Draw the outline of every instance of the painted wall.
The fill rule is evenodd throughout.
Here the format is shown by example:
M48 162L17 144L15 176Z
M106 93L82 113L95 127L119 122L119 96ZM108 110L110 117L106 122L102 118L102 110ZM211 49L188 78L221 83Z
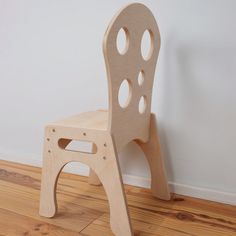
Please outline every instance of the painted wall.
M153 100L153 110L158 117L161 140L170 182L174 191L181 193L214 200L236 204L236 151L235 147L236 139L236 30L236 2L232 0L207 0L203 1L185 0L154 0L152 1L141 1L151 8L158 22L162 38L162 45L155 77ZM111 18L118 9L130 2L122 0L80 1L32 1L0 0L0 105L1 109L0 122L0 158L37 165L41 165L43 129L45 123L88 110L107 107L107 91L106 76L101 45L105 30ZM122 169L126 182L144 186L149 184L148 165L138 147L132 144L125 148L120 157ZM84 166L73 164L66 168L86 175L87 170Z

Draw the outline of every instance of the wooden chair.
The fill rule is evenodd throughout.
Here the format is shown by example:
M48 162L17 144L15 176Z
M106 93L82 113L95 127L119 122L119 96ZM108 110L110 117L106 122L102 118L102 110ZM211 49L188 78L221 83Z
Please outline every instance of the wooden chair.
M153 82L156 63L160 46L160 36L157 24L152 14L148 8L141 4L136 3L127 6L118 12L111 22L105 34L103 47L106 65L109 89L109 110L105 111L101 110L84 113L47 125L45 131L45 137L40 206L40 216L53 217L57 211L56 196L56 186L59 173L66 164L73 161L77 161L86 164L91 168L90 183L97 184L101 181L108 197L110 209L110 222L113 233L120 236L129 236L133 235L130 219L123 187L122 178L117 155L125 145L134 140L142 149L149 163L151 171L151 187L153 195L161 199L170 200L170 195L166 178L165 170L160 148L155 115L150 113ZM93 148L91 153L72 151L65 148L72 140L89 141L93 143ZM121 107L118 100L119 87L124 80L128 80L130 91L129 97L125 107ZM151 38L151 48L148 56L145 60L141 53L141 40L145 30L149 31ZM123 28L127 38L125 51L121 54L118 51L116 43L118 31ZM144 106L143 110L139 111L139 102L142 97L144 100ZM143 75L144 79L140 85L137 78L140 71Z

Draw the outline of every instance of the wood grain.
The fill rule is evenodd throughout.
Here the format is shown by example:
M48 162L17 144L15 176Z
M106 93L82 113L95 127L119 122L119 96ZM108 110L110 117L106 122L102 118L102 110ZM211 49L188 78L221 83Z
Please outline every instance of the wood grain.
M89 166L92 171L89 183L97 185L101 181L108 197L110 213L110 225L113 233L117 236L133 236L133 231L122 180L119 163L118 154L121 149L132 141L139 140L138 144L140 144L151 168L151 178L153 178L151 186L152 190L154 196L169 201L171 197L165 172L165 168L163 158L161 154L158 135L155 123L155 117L151 112L151 103L153 84L156 65L160 47L160 35L157 23L152 13L145 5L138 3L132 3L119 10L112 19L105 33L103 43L103 49L107 74L109 97L109 107L108 111L99 111L87 112L55 122L48 124L45 128L43 163L40 202L39 215L50 218L56 216L58 205L56 192L58 177L63 167L70 162L80 162ZM65 148L72 140L92 143L95 148L92 152L76 151L69 150ZM117 47L117 38L119 30L124 30L126 36L125 45L126 43L125 51L120 53ZM120 92L123 82L127 82L129 87L128 97L126 103L122 105L120 102ZM150 38L148 56L143 56L142 49L142 40L146 31ZM139 83L137 78L141 72L143 79L142 83Z
M78 235L77 233L70 230L65 229L59 226L55 226L55 225L35 220L32 218L27 217L4 209L0 209L0 228L2 233L3 231L5 235L9 235L13 236L18 235L28 236L45 235L52 236L56 235L61 236L67 235L68 236L74 236ZM14 225L12 225L12 222L14 222Z
M41 172L40 168L33 167L4 161L0 161L0 235L8 235L12 236L19 235L50 235L57 236L66 235L109 236L113 235L110 229L109 222L109 210L107 198L102 186L97 186L89 185L86 177L63 173L60 175L57 192L58 196L59 214L54 218L50 219L38 216L39 198L39 191ZM212 202L183 196L175 195L172 200L168 202L156 199L152 195L150 190L129 186L125 186L126 193L131 216L131 220L133 225L135 236L224 236L236 236L236 207L229 205Z

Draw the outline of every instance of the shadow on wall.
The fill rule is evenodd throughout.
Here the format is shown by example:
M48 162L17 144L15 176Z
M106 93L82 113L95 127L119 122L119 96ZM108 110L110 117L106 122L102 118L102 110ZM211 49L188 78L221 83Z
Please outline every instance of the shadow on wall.
M209 186L213 187L217 182L215 178L219 178L218 171L225 171L230 178L236 177L232 167L236 165L235 157L236 153L234 146L235 146L236 130L235 122L236 118L236 97L235 93L236 83L236 48L230 45L213 42L179 42L172 37L171 40L165 40L165 45L163 45L164 63L163 77L161 83L161 96L159 127L163 152L165 156L169 180L180 183L193 184L204 187L206 178L213 183ZM229 179L225 176L221 177L221 181L222 189Z
M165 159L169 181L189 185L229 191L232 187L232 179L236 179L236 174L233 167L236 166L236 152L235 148L236 132L235 119L236 121L236 94L234 90L236 87L236 79L232 76L236 74L236 49L229 45L224 47L225 44L220 44L201 41L191 42L179 42L172 37L171 40L162 40L166 43L162 47L162 68L159 68L162 74L157 84L159 91L158 96L159 108L155 107L158 101L153 101L153 110L158 114L158 125L162 148ZM122 173L148 178L150 177L149 166L140 148L135 143L131 143L125 147L120 156ZM219 175L219 172L226 174Z

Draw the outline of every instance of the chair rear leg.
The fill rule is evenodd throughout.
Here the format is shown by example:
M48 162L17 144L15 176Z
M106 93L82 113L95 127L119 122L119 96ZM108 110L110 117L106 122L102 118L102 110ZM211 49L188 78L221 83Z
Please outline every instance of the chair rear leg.
M52 151L50 147L49 141L45 141L44 150L43 163L42 172L41 187L40 202L40 206L39 213L41 216L48 217L53 217L56 213L57 209L56 192L56 187L59 174L64 165L62 161L55 158Z
M89 176L88 183L92 185L99 186L102 184L96 173L91 169L90 170Z
M99 186L102 184L96 173L90 168L89 179L88 178L88 183L92 185ZM96 150L96 145L93 144L92 149L92 151L96 151L95 148Z
M149 141L145 143L143 143L140 141L136 141L143 151L149 163L151 172L151 189L154 196L161 199L166 200L170 200L171 196L170 193L167 179L166 174L163 157L161 151L160 142L158 134L157 124L156 119L154 114L151 114L150 125L149 137Z

